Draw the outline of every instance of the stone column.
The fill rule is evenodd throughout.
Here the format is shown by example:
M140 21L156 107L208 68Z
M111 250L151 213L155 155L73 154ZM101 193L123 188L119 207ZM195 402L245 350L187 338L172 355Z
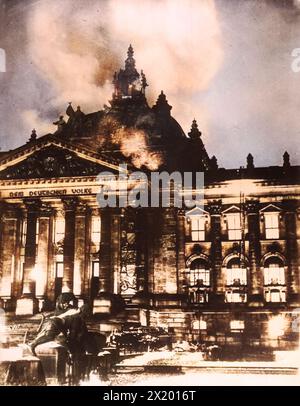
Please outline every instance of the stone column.
M48 258L48 262L47 285L46 293L47 297L47 301L50 303L55 303L55 292L56 270L55 252L54 239L54 231L55 219L56 209L52 208L54 209L49 214L49 233Z
M212 280L213 300L216 300L218 302L224 302L224 282L222 272L222 254L221 231L221 209L222 205L221 201L217 201L210 203L208 209L210 213L211 217L211 251L210 251L212 267Z
M155 246L154 251L154 294L170 294L172 295L177 294L177 243L176 239L177 235L177 215L175 207L169 207L160 209L159 219L156 217L151 219L156 222L155 232L157 240L154 242Z
M146 271L145 290L150 293L153 293L154 289L154 266L155 246L157 243L159 237L157 235L157 227L158 229L157 221L158 217L156 215L156 211L159 209L154 209L148 208L145 212L146 224L146 228L147 232L145 236L146 242L146 258L145 262L146 266ZM153 218L156 218L156 225L153 221Z
M186 282L186 277L185 272L186 268L185 257L185 211L180 208L177 212L177 261L178 283L178 294L185 293L184 286Z
M296 214L297 206L297 201L284 201L283 204L285 222L286 248L286 256L288 269L287 276L287 300L291 305L299 306L299 263L297 241Z
M108 292L112 293L113 289L112 279L111 264L111 209L107 208L101 208L101 234L100 253L99 257L100 269L100 282L99 280L100 288L100 292Z
M2 305L4 308L8 308L8 302L12 296L12 287L16 257L17 228L18 222L17 215L15 211L8 208L4 209L3 206L3 210L0 214L0 231L1 235L0 246L0 297L2 300Z
M23 286L21 299L17 300L16 315L31 315L37 311L38 309L37 305L38 303L35 297L35 281L34 277L36 257L36 239L38 215L40 204L39 200L26 200L24 202L27 212L27 228L26 232L25 257L23 271Z
M248 276L248 305L252 307L264 306L263 292L263 277L260 266L261 253L260 240L260 227L259 208L258 201L247 201L246 204L246 209L248 217L248 227L249 249L249 262L250 268Z
M74 198L65 198L61 201L63 201L65 217L65 233L63 250L64 262L64 272L62 286L62 292L68 292L73 291L74 267L74 261L75 239L75 211L78 203L78 199Z
M99 280L100 286L99 292L97 296L94 300L93 309L94 314L109 314L113 311L115 302L114 301L119 290L120 268L120 213L118 209L106 208L101 208L101 233L100 254L99 258L100 266L100 276Z
M43 306L47 293L47 289L49 261L50 245L50 219L53 212L50 206L45 205L40 208L39 214L39 235L37 251L37 256L35 269L36 289L36 296L39 301L39 309L41 310Z
M78 205L76 209L75 220L75 232L74 255L74 271L73 288L73 292L79 299L83 299L84 293L85 275L85 271L87 267L87 254L88 252L86 235L87 217L87 205Z
M113 293L118 295L120 284L120 213L116 210L112 213L111 220L111 268L113 283Z

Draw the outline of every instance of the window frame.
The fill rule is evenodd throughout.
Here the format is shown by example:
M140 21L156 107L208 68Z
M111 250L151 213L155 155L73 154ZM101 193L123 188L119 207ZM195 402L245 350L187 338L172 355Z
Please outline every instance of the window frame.
M190 216L191 232L191 240L194 241L205 241L206 239L206 227L207 217L204 215L197 215L193 216ZM196 224L196 227L193 226Z
M238 241L242 240L242 227L241 216L241 212L237 212L233 213L226 213L226 217L227 231L228 240L233 241L235 240Z
M280 237L280 216L279 212L265 212L264 215L264 227L265 239L270 240L279 239ZM276 226L274 226L272 219L276 218Z
M99 216L92 216L91 221L91 239L92 243L96 245L96 246L100 246L101 240L101 217ZM95 225L97 222L97 227L95 230Z

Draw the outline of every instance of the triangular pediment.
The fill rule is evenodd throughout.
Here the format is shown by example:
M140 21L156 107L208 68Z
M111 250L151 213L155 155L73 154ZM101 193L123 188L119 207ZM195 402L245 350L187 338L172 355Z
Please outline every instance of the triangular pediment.
M260 210L261 213L269 213L280 212L281 210L280 208L272 204L270 204Z
M239 213L240 211L239 207L238 207L234 205L230 207L223 211L222 213L227 215L232 214Z
M96 176L102 171L110 171L114 173L119 172L119 167L117 162L113 162L100 154L92 151L82 146L73 144L67 141L58 139L54 135L49 135L41 138L32 143L31 142L17 149L12 151L0 159L0 179L24 179L47 178L82 176Z
M203 209L202 209L199 207L194 207L194 208L186 212L186 216L188 217L203 216L208 216L209 214L208 212Z

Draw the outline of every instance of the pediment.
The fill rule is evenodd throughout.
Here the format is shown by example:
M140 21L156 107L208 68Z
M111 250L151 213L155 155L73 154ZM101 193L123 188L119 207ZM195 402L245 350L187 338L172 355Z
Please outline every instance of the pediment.
M281 210L280 208L272 204L270 204L260 210L261 213L269 213L280 212Z
M200 208L200 207L196 207L192 209L187 212L186 213L186 217L205 216L208 216L209 214L208 212L203 209Z
M25 179L48 178L64 177L83 176L96 176L102 171L110 171L116 174L119 170L117 163L113 163L106 160L99 154L94 153L80 146L76 146L64 141L57 140L52 136L48 137L47 136L33 144L29 143L24 146L13 151L0 160L0 179Z
M240 212L240 211L239 207L238 207L234 205L230 207L223 211L222 213L227 215L231 214L235 214Z

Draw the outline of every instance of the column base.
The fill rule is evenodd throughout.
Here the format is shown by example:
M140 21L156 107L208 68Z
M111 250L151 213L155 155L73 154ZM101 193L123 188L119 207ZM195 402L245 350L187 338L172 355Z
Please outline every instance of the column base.
M253 295L249 295L248 300L248 307L263 307L265 303L264 300L263 295L261 294L251 294Z
M119 312L125 308L125 303L122 297L119 295L114 294L105 292L100 292L94 300L93 303L93 314L96 315L108 315L115 314Z
M15 314L18 316L29 316L34 314L38 312L39 308L39 301L35 298L28 296L24 296L19 299L17 299L16 306L16 310Z

